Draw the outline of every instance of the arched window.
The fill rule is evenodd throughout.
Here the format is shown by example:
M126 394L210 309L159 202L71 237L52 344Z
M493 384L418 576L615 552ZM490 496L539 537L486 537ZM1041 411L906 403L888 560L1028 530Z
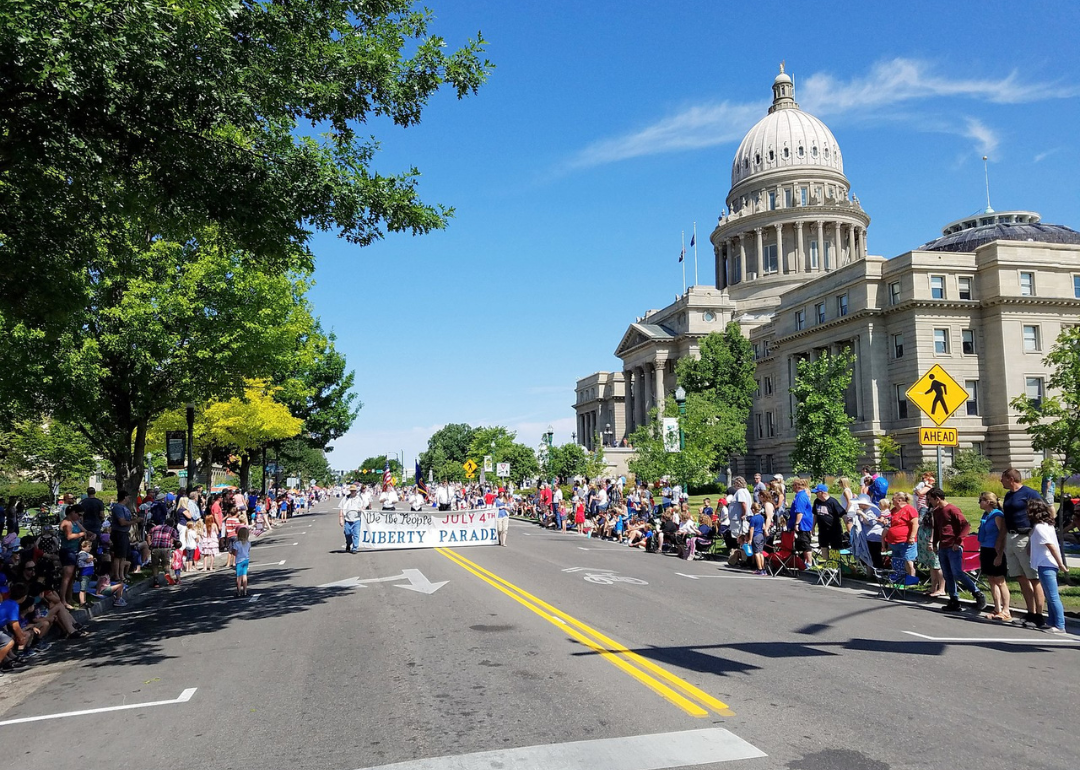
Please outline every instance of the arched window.
M768 158L770 162L774 162L775 158L775 155L774 150L770 149L768 152Z
M811 151L811 157L816 158L818 157L818 149L815 144L815 146L812 146Z
M760 165L761 163L761 158L760 153L756 153L754 161L755 165Z
M828 159L830 154L830 151L828 146L826 146L823 151L825 160L826 159Z
M797 154L799 158L803 158L805 153L805 148L800 144L797 149Z
M784 146L782 154L784 159L788 159L790 154L789 148Z

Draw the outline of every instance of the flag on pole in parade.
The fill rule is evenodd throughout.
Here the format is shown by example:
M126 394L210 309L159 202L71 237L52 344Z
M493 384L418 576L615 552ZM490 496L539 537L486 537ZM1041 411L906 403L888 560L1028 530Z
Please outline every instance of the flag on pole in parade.
M414 477L417 490L427 498L429 497L429 492L421 472L421 468L418 459L415 462L415 470Z
M392 480L392 476L390 468L388 459L387 459L384 467L384 471L382 481L382 485L384 492L390 484Z
M694 247L696 242L696 231L692 236L690 243L690 247ZM695 226L696 228L696 224L695 222Z
M680 254L678 262L682 263L684 261L686 249L683 247Z

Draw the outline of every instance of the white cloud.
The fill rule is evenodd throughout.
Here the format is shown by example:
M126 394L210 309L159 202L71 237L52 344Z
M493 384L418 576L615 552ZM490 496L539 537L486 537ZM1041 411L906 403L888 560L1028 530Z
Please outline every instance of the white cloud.
M796 97L802 107L821 117L852 117L862 120L899 119L890 109L903 104L942 98L964 99L1001 104L1012 104L1075 96L1080 90L1049 82L1023 82L1016 71L1003 78L962 78L937 73L929 62L913 59L895 58L874 64L867 74L843 81L824 71L796 81ZM564 171L601 165L637 157L690 149L698 149L737 141L753 123L765 114L767 102L736 103L726 100L718 103L694 105L638 130L593 142L571 157L563 166ZM996 148L999 140L992 130L977 120L969 119L947 131L974 139L981 148ZM917 124L926 118L916 113L898 117Z
M996 132L978 120L973 118L968 118L962 135L975 140L976 144L976 149L983 155L992 155L1000 143Z
M1040 163L1048 157L1058 152L1063 148L1059 147L1057 147L1038 153L1034 156L1033 161L1035 163Z

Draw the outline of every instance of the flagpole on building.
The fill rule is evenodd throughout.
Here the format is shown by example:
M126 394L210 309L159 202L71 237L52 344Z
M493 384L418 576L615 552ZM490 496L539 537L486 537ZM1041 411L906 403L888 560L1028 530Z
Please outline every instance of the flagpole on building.
M696 232L696 222L693 222L693 228L692 243L694 250L694 259L695 263L694 278L694 286L698 285L698 266L697 255Z
M680 262L682 266L683 290L684 296L686 292L685 249L685 231L681 231L681 239L682 247L680 259Z

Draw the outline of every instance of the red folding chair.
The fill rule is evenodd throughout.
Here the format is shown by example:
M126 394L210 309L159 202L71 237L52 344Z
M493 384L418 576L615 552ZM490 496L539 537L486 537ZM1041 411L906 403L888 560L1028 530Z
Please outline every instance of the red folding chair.
M766 565L770 575L774 576L786 572L794 576L798 576L799 572L806 569L806 565L800 555L795 552L795 533L791 531L783 531L780 536L780 542L767 555Z
M977 534L969 534L962 539L962 570L973 578L981 590L989 590L989 584L981 574L980 546Z

